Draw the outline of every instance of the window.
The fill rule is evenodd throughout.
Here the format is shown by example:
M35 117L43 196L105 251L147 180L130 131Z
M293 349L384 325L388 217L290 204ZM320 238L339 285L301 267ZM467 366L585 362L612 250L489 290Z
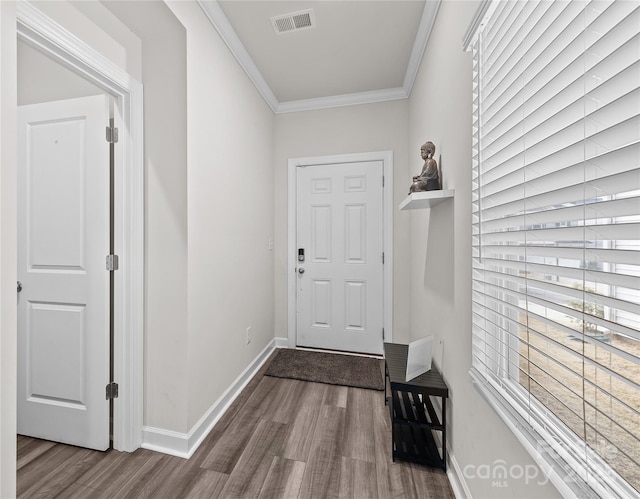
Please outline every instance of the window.
M473 172L473 365L471 374L479 389L541 464L551 465L551 478L557 486L583 496L630 497L640 492L640 32L640 3L627 1L514 1L483 3L483 13L469 37L474 63Z

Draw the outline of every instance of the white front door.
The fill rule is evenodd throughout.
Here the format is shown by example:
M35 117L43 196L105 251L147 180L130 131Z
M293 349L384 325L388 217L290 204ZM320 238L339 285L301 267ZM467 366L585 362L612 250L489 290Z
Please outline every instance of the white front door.
M109 404L105 396L105 388L109 380L110 329L109 274L105 267L105 258L109 252L110 217L109 212L110 197L109 150L105 137L105 128L108 123L107 97L102 95L19 107L18 122L18 278L22 285L18 298L18 410L17 427L20 434L101 450L109 448Z
M376 354L382 354L383 335L383 161L363 162L297 167L297 205L296 250L298 255L297 294L297 346Z

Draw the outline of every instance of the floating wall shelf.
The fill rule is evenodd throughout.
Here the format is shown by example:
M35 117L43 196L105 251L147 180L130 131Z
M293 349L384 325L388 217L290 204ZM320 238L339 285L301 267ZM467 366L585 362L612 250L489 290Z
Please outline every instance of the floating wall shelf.
M415 192L406 197L404 201L400 204L399 209L401 210L428 209L448 199L452 199L454 196L454 190L434 190L436 191Z

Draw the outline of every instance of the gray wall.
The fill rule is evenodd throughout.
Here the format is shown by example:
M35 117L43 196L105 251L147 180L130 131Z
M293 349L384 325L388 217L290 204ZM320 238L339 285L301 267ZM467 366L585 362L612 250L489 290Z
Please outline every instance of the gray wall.
M139 38L141 75L144 91L145 250L144 413L144 426L186 432L188 412L187 387L188 371L187 364L188 332L187 309L187 228L188 222L187 199L187 105L186 30L164 2L109 2L102 3ZM91 3L85 2L80 5L87 16L92 16Z
M187 359L188 429L192 428L274 337L273 252L269 248L269 239L273 237L273 184L274 116L206 17L196 2L172 2L168 5L186 30L187 108L188 283L187 288L188 355ZM171 349L158 353L166 362L171 360ZM245 332L251 326L252 342L246 345Z
M288 308L287 297L288 163L289 158L317 156L390 150L394 152L394 207L406 196L411 181L407 169L408 100L400 100L380 103L277 115L275 122L275 254L275 336L287 337L287 320ZM409 303L406 293L409 281L409 247L406 243L409 235L409 218L401 216L394 208L394 258L393 339L400 342L409 340Z
M407 297L411 302L411 339L430 334L443 341L443 372L450 389L450 417L449 446L473 496L477 498L542 498L559 497L559 493L550 484L542 485L546 480L541 471L510 431L474 388L468 373L471 366L471 102L472 77L471 54L462 51L462 37L476 10L477 2L453 2L443 1L410 99L410 157L416 158L421 144L430 139L436 146L436 158L440 158L445 188L455 190L455 198L428 210L411 212L411 258L412 278ZM493 476L502 461L508 469L515 466L513 475L498 481ZM537 476L529 479L517 476L520 469L526 469Z
M273 236L273 186L274 116L195 2L60 2L37 2L37 6L93 48L143 82L145 89L145 348L144 426L186 434L213 405L231 384L274 337L273 254L267 244ZM72 85L64 72L57 76L55 87ZM254 338L248 346L245 341L245 328L251 325ZM35 93L25 86L23 100ZM74 80L72 87L83 84Z
M450 450L474 497L558 497L551 485L539 485L541 475L531 480L508 477L506 487L496 487L491 479L476 478L480 467L503 461L508 466L535 466L528 454L473 388L468 373L471 363L470 217L471 153L471 58L461 50L461 39L478 3L443 2L410 100L274 116L194 2L170 2L169 7L185 31L183 38L177 37L171 58L186 67L186 82L178 77L161 84L163 68L134 36L112 19L104 20L92 4L43 1L44 7L63 24L138 79L148 78L151 103L163 102L163 95L177 95L177 102L165 104L169 115L177 118L178 145L169 151L159 130L144 139L151 148L147 153L147 308L145 424L187 433L274 336L286 336L286 224L287 158L393 149L396 207L405 196L410 177L420 169L419 147L426 139L436 143L447 188L456 189L455 197L430 211L394 213L394 340L402 342L431 333L444 340L442 369L451 389ZM1 30L2 162L1 189L2 283L16 280L9 264L15 257L14 171L5 165L15 164L15 152L7 146L16 130L6 119L12 119L16 73L6 32L15 39L15 19L8 3L1 2ZM5 401L15 398L15 379L9 371L15 341L15 313L11 311L16 289L2 285L2 404L0 409L3 493L12 490L11 476L15 467L15 450L8 443L15 433L14 406ZM167 258L177 258L177 268L165 274L161 263ZM248 325L255 331L252 343L246 346L243 333ZM267 249L270 237L275 237L274 252Z
M146 426L183 431L188 431L187 370L188 327L187 312L187 228L188 222L187 199L187 102L186 31L163 2L153 2L142 8L155 10L131 13L138 19L162 16L166 19L164 23L147 23L155 26L154 30L140 33L142 41L142 81L144 86L145 186L145 347L144 421Z
M102 90L54 61L26 43L19 40L17 44L18 78L18 105L32 104L81 97L103 94Z

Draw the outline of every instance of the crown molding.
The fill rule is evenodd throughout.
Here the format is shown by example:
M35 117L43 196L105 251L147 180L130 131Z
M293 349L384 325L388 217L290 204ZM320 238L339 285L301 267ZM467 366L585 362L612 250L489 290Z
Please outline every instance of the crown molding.
M408 95L403 87L355 93L324 97L293 101L286 101L279 104L275 112L277 114L305 111L324 109L354 105L389 101L392 100L407 99Z
M431 32L435 23L441 0L434 1L426 0L423 12L410 57L404 80L403 87L407 95L410 96L412 89L418 73Z
M224 13L217 0L196 0L198 4L208 18L240 65L268 105L275 114L279 104L278 100L239 38Z
M426 0L425 5L412 50L402 87L308 99L302 100L279 102L272 90L246 49L224 13L217 0L196 0L198 4L256 88L273 112L277 114L314 110L403 99L409 97L419 69L435 20L441 0Z

